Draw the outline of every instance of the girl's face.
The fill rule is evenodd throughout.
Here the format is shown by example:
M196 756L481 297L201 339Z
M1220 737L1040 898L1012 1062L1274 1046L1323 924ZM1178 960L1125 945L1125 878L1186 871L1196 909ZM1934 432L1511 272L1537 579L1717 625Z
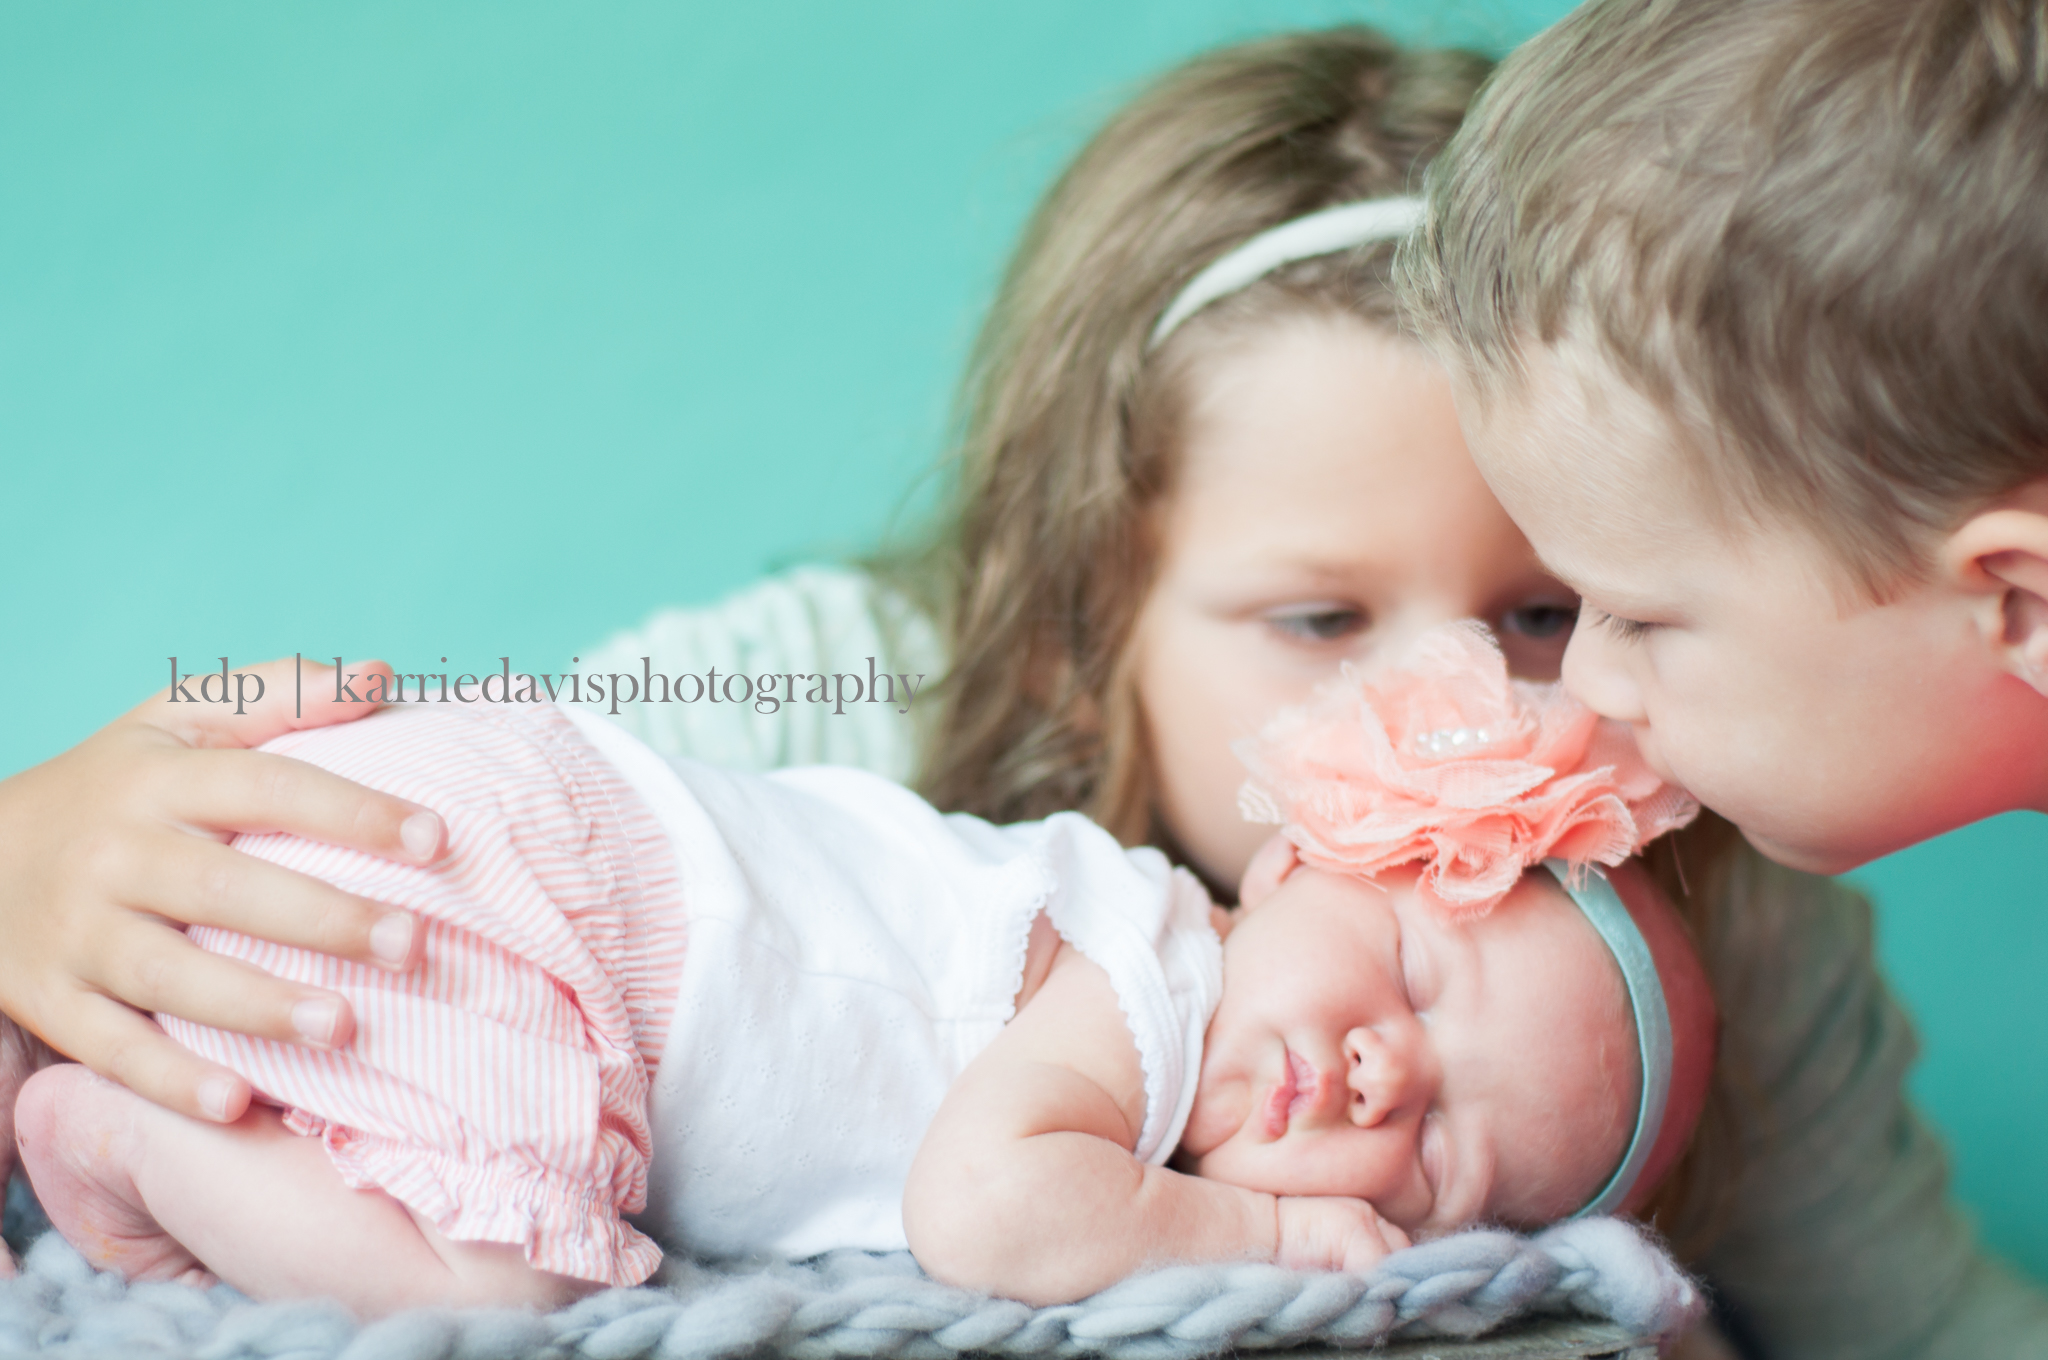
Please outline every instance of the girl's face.
M1136 630L1136 681L1155 773L1159 814L1183 855L1214 885L1235 885L1270 829L1243 821L1235 800L1246 773L1231 744L1257 731L1281 706L1301 702L1346 659L1361 662L1447 620L1477 616L1495 627L1515 674L1554 680L1577 612L1577 597L1548 573L1479 477L1460 434L1448 375L1418 347L1357 319L1304 313L1272 324L1213 356L1197 374L1174 491L1160 511L1160 561Z

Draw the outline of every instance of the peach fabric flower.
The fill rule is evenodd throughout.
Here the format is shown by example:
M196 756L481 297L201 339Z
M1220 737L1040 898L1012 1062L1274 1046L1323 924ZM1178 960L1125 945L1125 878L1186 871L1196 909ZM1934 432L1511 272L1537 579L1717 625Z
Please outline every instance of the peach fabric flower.
M1253 774L1239 794L1247 820L1279 824L1309 866L1371 878L1388 868L1422 861L1422 885L1455 917L1479 916L1497 905L1527 868L1554 857L1580 868L1589 863L1617 865L1650 841L1693 820L1700 807L1690 796L1650 772L1626 727L1600 718L1556 685L1511 680L1500 647L1483 624L1469 621L1433 629L1390 668L1363 675L1349 666L1309 704L1281 712L1256 738L1236 748Z

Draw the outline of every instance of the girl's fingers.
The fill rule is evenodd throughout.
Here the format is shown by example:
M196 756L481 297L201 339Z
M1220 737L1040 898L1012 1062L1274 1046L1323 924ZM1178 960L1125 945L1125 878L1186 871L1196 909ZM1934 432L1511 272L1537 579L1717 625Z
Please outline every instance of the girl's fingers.
M267 752L194 751L177 753L175 783L163 789L166 804L181 821L207 829L257 832L280 831L405 863L426 864L438 858L445 844L441 818L411 802L369 789L311 764Z
M215 926L276 943L401 971L417 963L423 937L411 913L347 892L330 884L205 838L165 833L145 841L131 857L114 867L104 888L111 898L129 907L189 925ZM142 1009L180 1010L131 993L124 987L96 977L92 981ZM181 951L190 948L182 938L138 918L130 918L151 937L173 938ZM150 961L159 966L167 962L152 954Z
M172 689L148 701L123 721L144 747L158 747L154 803L190 825L210 831L284 831L403 862L431 863L443 849L443 825L431 811L286 757L243 751L290 731L347 721L376 712L376 704L334 698L335 672L330 667L279 661L249 668L237 685L251 692L260 684L264 697L249 704L232 706L183 702ZM382 662L347 668L349 684L361 684L365 676L391 674Z
M191 1117L218 1123L232 1123L246 1111L251 1095L247 1082L232 1072L205 1061L174 1043L144 1016L110 998L82 993L68 1009L64 1031L43 1034L53 1047L159 1105Z
M131 917L105 943L85 980L113 999L141 1011L166 1013L202 1025L280 1041L331 1047L346 1043L353 1033L353 1015L345 999L338 994L278 979L247 963L206 952L191 944L179 931L142 917Z
M193 677L152 697L130 715L195 747L252 747L290 731L348 721L377 712L380 705L347 696L367 691L369 676L382 675L388 685L391 669L380 661L345 666L346 688L337 687L334 667L297 659L279 659L231 672L226 684L218 686L227 702L211 702L211 690L201 690L202 677ZM220 671L211 672L218 682Z

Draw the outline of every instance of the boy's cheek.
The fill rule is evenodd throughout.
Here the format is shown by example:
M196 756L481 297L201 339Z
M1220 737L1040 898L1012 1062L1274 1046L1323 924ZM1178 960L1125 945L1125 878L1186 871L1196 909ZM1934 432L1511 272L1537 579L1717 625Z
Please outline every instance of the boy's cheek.
M1632 728L1639 752L1651 772L1666 783L1676 785L1691 792L1679 770L1675 769L1664 757L1663 744L1659 741L1656 727L1646 723Z

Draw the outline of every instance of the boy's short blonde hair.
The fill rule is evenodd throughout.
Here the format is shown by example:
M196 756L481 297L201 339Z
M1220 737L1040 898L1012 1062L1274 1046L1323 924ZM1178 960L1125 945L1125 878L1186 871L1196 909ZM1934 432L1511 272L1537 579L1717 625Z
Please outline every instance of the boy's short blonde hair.
M1927 544L1968 510L2048 472L2048 0L1592 0L1506 60L1429 176L1430 221L1399 266L1415 325L1489 397L1520 382L1522 346L1584 343L1671 416L1728 505L1806 524L1870 592L1925 570Z

